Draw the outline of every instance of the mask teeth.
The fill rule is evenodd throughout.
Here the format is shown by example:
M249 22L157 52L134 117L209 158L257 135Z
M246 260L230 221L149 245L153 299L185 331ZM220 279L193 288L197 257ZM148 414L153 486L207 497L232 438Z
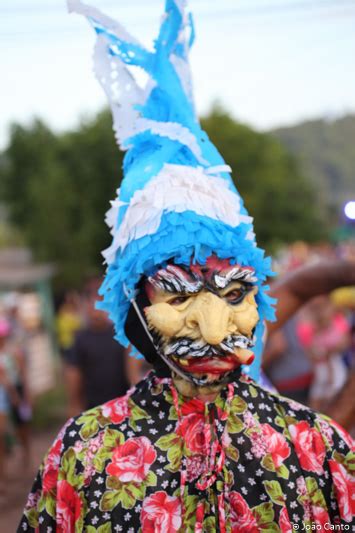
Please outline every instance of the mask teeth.
M194 358L198 358L206 356L206 355L222 357L229 353L233 353L236 347L247 349L254 346L254 339L249 339L243 335L235 336L231 335L216 348L215 346L207 344L200 340L191 342L185 338L178 341L168 347L165 352L165 356L171 356L173 355L181 359L187 356Z
M207 376L203 376L202 378L195 378L192 376L190 376L190 381L191 381L197 386L206 386L206 385L210 386L223 384L228 382L229 381L229 377L238 371L239 371L239 369L235 369L234 371L228 372L221 377L221 378L216 380L212 382L207 382Z
M178 357L178 358L182 358L188 355L192 357L202 357L206 355L210 351L211 347L207 344L199 342L195 342L191 343L184 339L184 340L176 342L168 347L165 352L165 355L169 356L174 355Z
M227 344L223 342L220 345L222 349L229 353L234 353L234 351L232 347L231 347Z
M231 336L227 338L227 342L229 342L234 346L232 347L248 348L253 347L255 344L255 336L253 336L250 340L248 337L241 335L237 335L239 336Z

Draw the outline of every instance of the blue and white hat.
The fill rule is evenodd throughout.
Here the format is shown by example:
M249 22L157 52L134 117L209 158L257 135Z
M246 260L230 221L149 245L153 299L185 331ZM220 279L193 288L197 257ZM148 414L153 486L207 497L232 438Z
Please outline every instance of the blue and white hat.
M252 376L257 377L262 345L263 319L273 319L272 301L265 293L264 279L272 274L270 261L256 244L252 221L231 179L231 170L201 127L194 107L191 76L188 55L195 36L191 14L186 12L186 0L166 0L160 30L151 52L117 22L79 0L68 0L69 10L87 16L97 35L94 56L95 73L107 96L112 110L114 131L120 148L126 151L123 168L124 178L106 218L113 237L112 245L103 252L107 265L106 278L100 290L103 300L99 306L107 311L115 326L117 340L127 346L124 329L131 298L142 275L150 275L172 258L177 263L188 265L192 259L202 265L213 252L220 258L233 258L234 263L255 268L259 288L257 299L260 321L257 330L256 361L252 366ZM136 73L144 70L147 80L143 87L138 83Z

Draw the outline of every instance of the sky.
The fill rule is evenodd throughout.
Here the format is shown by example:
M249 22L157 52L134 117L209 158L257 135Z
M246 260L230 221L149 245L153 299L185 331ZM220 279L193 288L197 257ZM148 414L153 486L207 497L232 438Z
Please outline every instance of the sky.
M331 118L355 111L355 0L218 0L189 0L189 6L194 14L197 37L191 55L196 104L199 114L205 114L217 100L236 118L261 131L319 117ZM1 67L0 130L0 148L4 148L8 140L10 122L28 124L35 116L41 118L57 131L75 127L83 117L92 116L106 104L105 97L92 72L92 52L94 41L94 32L82 16L67 13L65 0L0 0L0 63ZM150 45L158 29L159 19L164 7L164 0L86 0L118 20L145 45Z

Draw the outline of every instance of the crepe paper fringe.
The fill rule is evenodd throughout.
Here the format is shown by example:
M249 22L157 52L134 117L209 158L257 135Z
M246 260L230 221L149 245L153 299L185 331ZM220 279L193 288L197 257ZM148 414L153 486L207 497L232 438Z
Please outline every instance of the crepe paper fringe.
M120 24L94 8L78 0L68 0L68 9L87 16L97 35L94 53L94 67L95 73L107 96L113 114L113 125L117 142L126 153L123 166L124 178L119 192L106 216L113 238L112 246L103 253L108 266L105 280L100 290L104 300L98 305L108 312L115 325L117 340L126 346L128 341L124 333L124 325L130 303L124 288L134 295L136 286L142 276L152 274L169 260L188 265L192 259L203 264L212 252L221 258L231 258L234 263L255 268L259 290L256 296L261 323L257 326L256 359L250 370L250 375L257 378L262 346L263 320L273 318L272 299L267 296L264 281L272 274L270 261L256 245L252 222L234 185L229 168L200 125L194 107L191 75L188 57L195 35L192 17L186 10L186 0L166 0L160 31L152 50L145 47Z

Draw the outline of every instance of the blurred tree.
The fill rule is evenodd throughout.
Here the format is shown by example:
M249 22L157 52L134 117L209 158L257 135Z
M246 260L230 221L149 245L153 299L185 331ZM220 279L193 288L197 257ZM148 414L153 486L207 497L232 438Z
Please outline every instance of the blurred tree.
M274 130L272 134L282 143L285 148L297 157L302 172L309 177L313 185L317 188L320 207L326 215L336 226L341 221L343 214L343 206L345 202L355 197L354 173L355 163L354 139L355 135L355 114L340 117L307 121L291 127Z
M29 127L14 125L11 131L9 146L2 155L0 162L0 185L1 197L9 211L11 223L22 230L25 239L39 259L56 262L60 272L57 282L60 286L75 286L80 284L85 276L103 272L100 251L110 244L110 236L104 221L104 215L121 181L122 154L118 150L114 140L110 112L104 111L94 119L85 121L75 131L56 135L42 121L36 121ZM222 110L215 108L203 121L204 127L227 161L233 167L235 181L250 213L255 218L256 230L260 244L271 247L280 242L287 242L297 239L317 239L321 234L322 224L316 219L314 195L309 185L299 173L295 161L276 140L268 135L257 133L251 129L234 121Z
M255 230L259 244L271 250L280 244L302 239L310 242L323 238L326 234L326 221L319 216L315 191L313 187L300 172L295 158L288 153L278 140L268 134L256 132L247 126L236 122L221 108L217 104L208 116L202 120L202 125L221 152L224 158L232 168L235 185L242 196L250 215L254 217Z
M119 184L122 157L115 144L112 133L110 115L107 111L100 113L94 120L83 122L76 131L55 136L42 122L37 121L27 128L17 125L12 126L9 146L4 153L0 167L2 197L9 209L11 222L21 229L27 242L39 259L54 261L59 267L58 285L75 286L83 282L83 277L102 272L100 250L109 245L110 237L104 222L104 215Z

